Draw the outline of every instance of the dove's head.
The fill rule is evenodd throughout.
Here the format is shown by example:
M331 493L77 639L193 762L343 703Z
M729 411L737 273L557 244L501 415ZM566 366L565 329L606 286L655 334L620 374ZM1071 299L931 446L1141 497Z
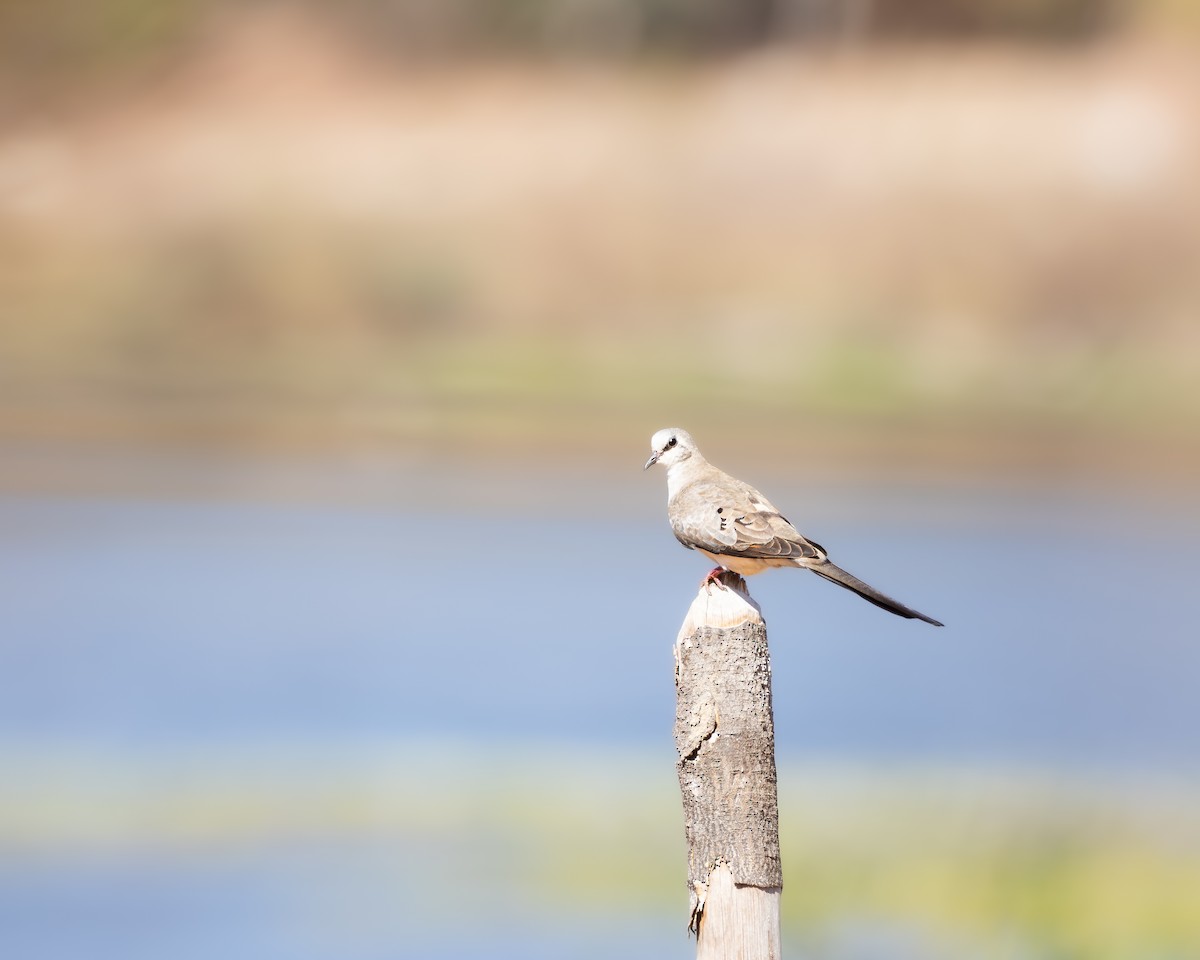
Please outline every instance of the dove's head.
M669 468L686 460L699 453L692 438L686 431L679 428L668 427L658 431L651 437L651 446L652 452L644 467L645 470L656 463L660 463Z

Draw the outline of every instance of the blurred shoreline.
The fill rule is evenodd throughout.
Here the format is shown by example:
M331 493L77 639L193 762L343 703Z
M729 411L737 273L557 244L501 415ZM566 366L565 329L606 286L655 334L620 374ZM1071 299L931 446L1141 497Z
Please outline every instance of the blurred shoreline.
M708 409L698 417L660 415L616 436L600 415L575 415L556 433L552 424L511 424L491 435L449 427L430 436L397 436L379 427L347 430L344 420L321 436L311 420L293 420L291 432L277 418L258 425L181 430L177 423L80 432L43 429L0 438L0 493L7 495L129 496L386 503L423 496L436 503L463 489L452 477L486 478L494 498L476 498L473 507L528 501L576 483L625 482L639 470L649 431L671 421L703 433L717 463L745 462L758 482L802 476L808 488L845 484L882 490L1035 492L1049 499L1071 496L1195 503L1200 451L1190 438L1082 435L1075 431L1047 430L1037 437L1012 429L960 432L897 429L881 425L814 425L785 418L742 424L717 420Z
M1194 316L1200 297L1200 68L1187 39L1148 35L1069 47L927 44L763 51L662 69L584 61L387 64L288 6L268 5L224 20L156 81L52 115L13 120L0 133L0 285L7 303L0 335L0 440L10 448L93 449L341 452L380 449L423 457L468 450L481 461L619 453L667 421L748 449L782 434L774 455L838 473L1024 477L1169 490L1192 484L1200 462L1200 331Z

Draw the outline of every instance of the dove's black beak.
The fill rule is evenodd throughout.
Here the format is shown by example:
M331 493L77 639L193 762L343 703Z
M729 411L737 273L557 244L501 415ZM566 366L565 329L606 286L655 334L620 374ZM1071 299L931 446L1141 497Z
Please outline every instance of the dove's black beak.
M643 468L644 470L655 464L659 458L660 452L654 452L650 457L645 464Z

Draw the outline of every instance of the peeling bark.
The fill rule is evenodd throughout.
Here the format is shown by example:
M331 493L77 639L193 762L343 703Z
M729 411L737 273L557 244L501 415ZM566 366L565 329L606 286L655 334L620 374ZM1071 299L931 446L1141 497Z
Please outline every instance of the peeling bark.
M700 937L707 928L705 912L714 871L723 868L731 875L733 888L750 887L773 893L775 932L766 931L763 949L737 955L749 957L778 957L778 893L783 884L780 858L770 669L766 629L758 608L746 593L745 582L734 574L722 574L723 587L702 587L683 624L675 649L677 700L675 735L688 850L691 909L689 928Z

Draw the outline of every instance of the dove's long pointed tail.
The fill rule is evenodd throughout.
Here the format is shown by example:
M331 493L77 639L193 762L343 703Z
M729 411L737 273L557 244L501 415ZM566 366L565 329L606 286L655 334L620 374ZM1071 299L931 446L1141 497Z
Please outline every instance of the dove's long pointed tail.
M851 591L871 603L893 614L910 619L917 619L939 627L944 624L913 609L887 596L828 560L818 564L802 564L807 569L830 581Z

